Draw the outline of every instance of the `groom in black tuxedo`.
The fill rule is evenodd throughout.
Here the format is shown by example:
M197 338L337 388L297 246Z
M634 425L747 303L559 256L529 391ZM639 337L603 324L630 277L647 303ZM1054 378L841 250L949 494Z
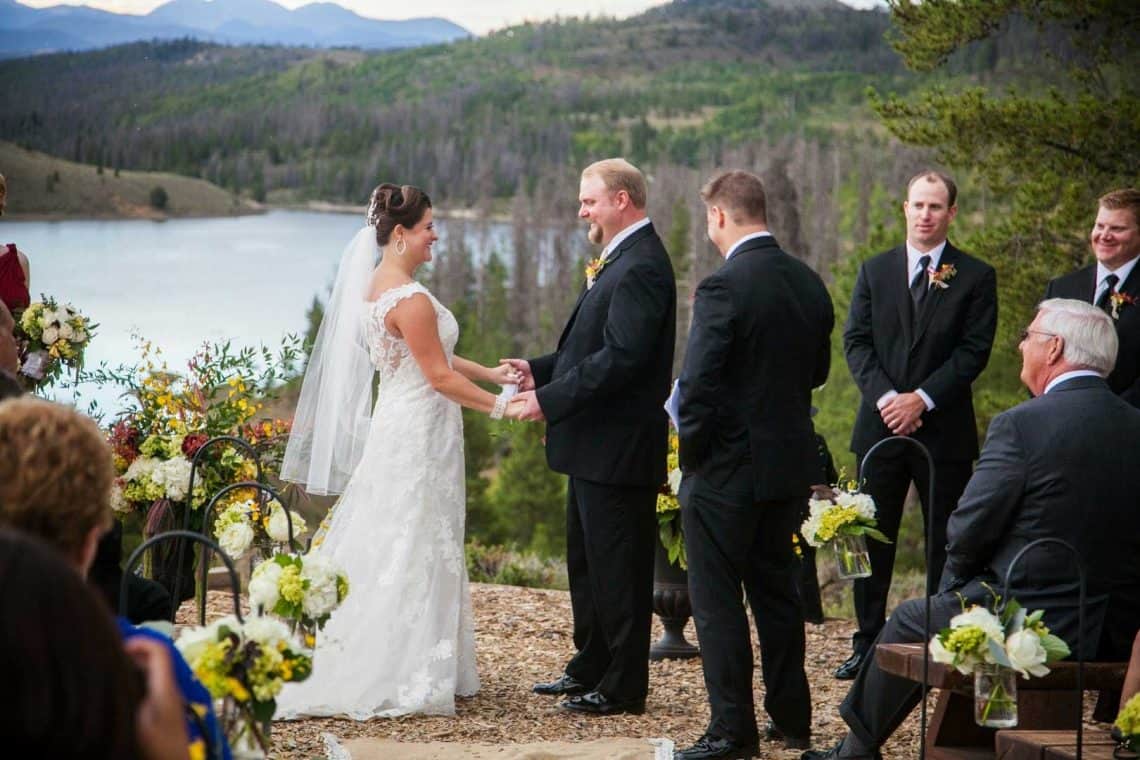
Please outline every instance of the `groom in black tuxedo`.
M1137 271L1137 262L1140 258L1140 190L1128 188L1113 191L1100 198L1098 212L1090 237L1096 262L1076 272L1053 279L1048 283L1045 298L1070 298L1094 304L1109 313L1115 324L1119 340L1119 353L1115 367L1107 380L1110 388L1133 406L1140 407L1140 275Z
M760 643L769 739L783 739L788 747L807 748L811 730L811 700L804 667L805 630L795 582L796 566L792 543L805 493L820 479L817 441L811 422L811 391L826 382L830 360L830 336L834 322L832 302L820 277L801 261L783 252L767 228L765 194L759 177L733 170L713 178L703 189L709 237L727 261L697 287L684 368L678 385L680 457L684 478L679 492L688 561L690 595L712 715L706 732L694 745L673 755L680 760L752 757L759 745L752 686L752 648L742 589L751 605Z
M1063 298L1044 301L1021 341L1022 379L1035 397L993 418L975 471L948 525L949 546L939 592L931 600L931 630L937 632L962 610L961 601L989 606L994 588L1000 590L1012 560L1028 544L1044 537L1065 540L1079 552L1087 584L1085 659L1127 660L1140 622L1140 511L1134 507L1140 487L1140 471L1133 462L1140 445L1140 413L1112 393L1104 379L1113 366L1118 344L1109 318L1089 304ZM884 672L872 658L861 671L839 710L850 730L840 744L828 751L808 751L801 760L869 760L882 757L880 748L920 701L919 683ZM1045 624L1077 653L1077 577L1071 555L1061 547L1046 544L1036 547L1019 561L1010 580L1009 596L1029 611L1043 609ZM894 611L876 643L924 642L924 598L905 601Z
M654 551L657 539L656 494L666 477L667 419L662 406L669 392L675 332L676 288L670 260L646 212L647 183L638 169L622 159L609 159L587 166L581 177L579 217L590 222L589 239L605 249L587 268L585 286L553 353L527 361L509 360L523 375L521 399L527 403L522 418L547 421L546 452L550 468L569 475L567 511L567 561L577 652L558 679L533 687L538 694L567 697L560 706L588 714L643 713L648 689L648 655L651 625Z
M904 208L907 227L907 243L865 261L857 276L844 335L846 360L862 396L850 445L860 464L873 445L892 435L910 436L926 446L935 462L935 504L928 504L929 480L926 461L908 445L888 444L879 449L860 478L866 478L864 488L876 501L878 526L893 543L868 542L872 576L853 583L858 629L853 638L853 655L834 672L838 679L854 679L883 623L904 502L912 480L922 502L924 520L933 522L932 564L927 570L928 594L936 589L945 554L947 520L971 475L971 462L979 455L971 385L988 363L997 322L996 276L993 267L957 249L947 239L947 230L956 213L956 186L948 176L926 170L910 180Z

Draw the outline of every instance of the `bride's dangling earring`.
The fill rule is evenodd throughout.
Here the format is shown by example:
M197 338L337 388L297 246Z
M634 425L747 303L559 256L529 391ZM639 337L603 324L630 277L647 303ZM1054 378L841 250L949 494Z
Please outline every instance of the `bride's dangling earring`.
M396 242L394 252L395 250L396 255L401 256L405 254L407 246L406 242L403 238L399 238Z

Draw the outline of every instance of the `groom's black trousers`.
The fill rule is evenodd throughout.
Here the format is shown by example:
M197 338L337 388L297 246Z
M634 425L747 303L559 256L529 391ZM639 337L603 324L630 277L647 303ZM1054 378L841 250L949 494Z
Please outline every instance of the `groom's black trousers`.
M648 691L648 655L651 628L654 552L657 537L655 488L604 485L573 477L569 479L567 513L567 563L574 624L574 642L578 651L565 668L566 674L618 702L645 698Z
M766 689L764 707L771 719L787 736L808 737L811 732L811 701L804 665L805 649L804 623L795 582L797 569L792 542L803 499L754 502L752 470L745 464L719 489L699 475L687 476L681 488L682 516L687 554L690 596L711 710L708 733L744 744L758 739L753 692L753 663L751 637L742 592L746 592L759 637L762 672Z

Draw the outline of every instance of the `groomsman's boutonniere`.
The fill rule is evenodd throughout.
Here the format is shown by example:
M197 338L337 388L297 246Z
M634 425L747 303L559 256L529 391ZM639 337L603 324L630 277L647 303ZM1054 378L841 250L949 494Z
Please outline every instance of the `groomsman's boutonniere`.
M586 287L588 289L592 288L599 274L607 262L602 257L598 257L591 260L585 267Z
M1110 294L1111 314L1113 320L1119 319L1119 312L1122 307L1126 305L1135 305L1137 301L1136 296L1118 291Z
M948 281L957 275L956 268L951 264L943 264L937 269L929 266L927 271L929 280L929 285L942 289L947 289L949 286Z

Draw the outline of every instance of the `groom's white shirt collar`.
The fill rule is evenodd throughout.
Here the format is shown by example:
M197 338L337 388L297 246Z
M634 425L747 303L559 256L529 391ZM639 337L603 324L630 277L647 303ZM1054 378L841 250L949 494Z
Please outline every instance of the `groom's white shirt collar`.
M765 230L748 234L739 239L729 250L725 255L725 262L729 259L746 243L752 240L762 237L771 236L770 232Z
M1105 376L1093 370L1075 370L1063 373L1052 379L1046 386L1042 395L1046 394L1056 386L1066 381L1080 377L1095 377L1102 378Z
M605 261L610 255L614 251L620 246L622 242L635 232L643 227L647 226L651 221L647 216L631 224L616 234L610 242L604 249L600 258Z
M928 267L928 271L932 269L936 272L940 265L941 257L947 244L947 240L943 240L940 244L925 252L921 251L915 247L908 241L906 244L908 264L907 287L909 288L910 284L919 271L919 263L922 256L930 256L930 261Z

